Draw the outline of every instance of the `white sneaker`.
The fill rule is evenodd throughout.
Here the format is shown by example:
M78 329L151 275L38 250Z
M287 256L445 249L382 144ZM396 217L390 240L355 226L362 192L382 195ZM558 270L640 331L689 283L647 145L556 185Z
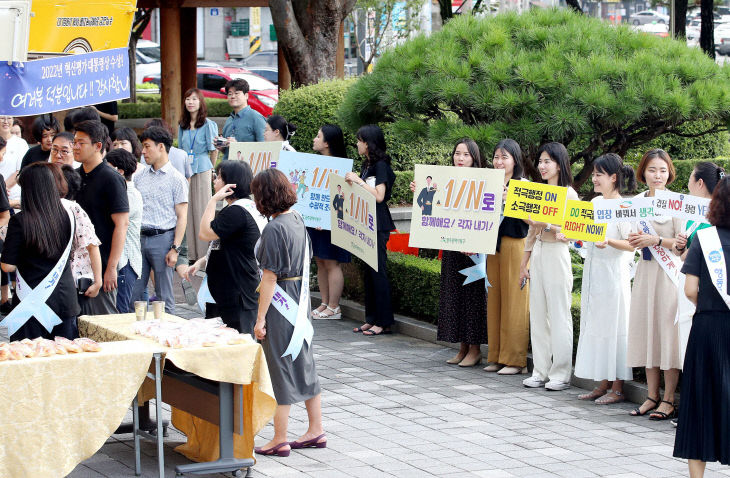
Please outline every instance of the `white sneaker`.
M546 382L538 377L537 376L533 376L526 379L522 382L525 387L532 388L538 388L544 386Z
M545 388L548 390L557 391L561 391L570 388L570 383L565 382L557 380L550 380L546 385L545 383Z

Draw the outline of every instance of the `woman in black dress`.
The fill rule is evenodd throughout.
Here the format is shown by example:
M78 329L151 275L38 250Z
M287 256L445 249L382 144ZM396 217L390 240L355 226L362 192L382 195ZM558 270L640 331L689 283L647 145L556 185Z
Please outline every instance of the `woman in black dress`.
M383 132L378 125L367 125L360 128L357 133L357 143L358 153L365 158L360 176L352 172L345 174L345 180L350 184L356 184L375 196L376 200L378 267L377 272L365 264L365 301L366 323L352 331L368 336L391 333L390 328L394 322L391 299L391 289L387 273L387 257L386 246L391 232L395 227L387 203L390 198L395 177L390 165L391 160L386 151L386 145Z
M37 299L31 289L45 286L52 270L58 271L58 276L52 283L53 291L44 302L61 322L48 331L34 316L28 317L20 312L21 306L14 309L13 314L21 314L21 319L28 319L18 330L11 334L10 340L33 339L37 337L51 338L61 336L71 339L78 337L77 317L80 311L76 288L71 271L70 258L74 228L73 215L63 206L52 170L53 164L39 162L27 166L19 176L18 182L23 190L21 201L21 211L10 218L0 266L4 272L18 272L18 288L21 284L21 276L27 285L25 295L20 301L29 300L32 306Z
M715 188L706 218L714 226L697 232L697 240L693 241L681 271L686 274L685 294L696 306L684 361L680 415L675 441L674 456L689 459L690 478L703 477L706 463L717 461L725 465L730 465L730 347L730 299L727 276L730 253L730 178L724 177ZM712 273L707 265L712 263Z
M445 342L460 343L459 352L446 362L450 364L457 364L462 367L474 366L482 361L480 345L487 343L486 311L487 301L485 285L482 280L463 285L465 276L458 272L475 264L470 257L473 253L444 250L442 258L437 339ZM471 138L463 138L457 142L452 153L453 164L457 167L483 167L483 163L478 145ZM415 181L410 184L411 191L415 191L417 187Z

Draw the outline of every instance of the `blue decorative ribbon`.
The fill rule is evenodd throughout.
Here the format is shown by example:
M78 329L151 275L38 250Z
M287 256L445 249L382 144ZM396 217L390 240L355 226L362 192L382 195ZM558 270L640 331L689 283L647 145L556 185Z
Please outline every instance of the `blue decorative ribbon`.
M467 277L462 285L466 285L481 279L485 279L485 290L492 286L491 285L488 280L486 266L486 254L475 254L469 256L476 265L460 270L459 272Z
M42 281L34 288L29 287L17 270L17 293L21 302L0 323L7 327L9 336L13 335L19 329L33 316L50 333L56 325L61 324L62 320L58 316L46 303L56 287L66 266L70 254L74 236L75 224L73 213L67 209L71 226L71 234L67 246L56 264Z
M206 310L206 303L216 303L210 292L208 284L208 277L206 276L203 280L197 294L197 298L198 304L202 312L205 314Z

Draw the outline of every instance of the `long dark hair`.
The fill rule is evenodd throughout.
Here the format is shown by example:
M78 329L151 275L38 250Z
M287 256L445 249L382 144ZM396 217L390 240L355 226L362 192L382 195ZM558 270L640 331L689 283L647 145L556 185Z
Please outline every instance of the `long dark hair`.
M273 131L279 131L280 135L284 140L289 141L294 135L298 126L288 122L283 116L279 115L271 115L265 120Z
M476 142L470 138L465 137L457 141L453 149L451 155L452 163L453 165L453 157L456 151L456 148L461 144L466 145L468 151L473 160L471 167L482 168L484 163L482 159L481 152Z
M711 225L721 228L730 228L730 177L723 177L718 183L714 189L708 212L706 217Z
M345 145L343 132L339 126L331 124L324 124L320 129L322 132L324 142L328 144L330 155L336 157L345 158L347 153Z
M185 106L185 100L193 94L197 94L200 105L194 125L196 129L200 128L205 124L207 117L207 105L202 91L197 88L189 88L183 96L182 115L179 124L182 129L186 130L190 128L191 115Z
M610 175L616 174L616 179L615 188L621 193L628 192L632 192L637 188L637 183L634 171L632 167L623 163L622 157L615 153L608 153L598 157L593 163L594 169L605 174Z
M726 175L724 169L711 162L704 162L699 162L695 165L693 173L696 181L702 179L709 193L712 194L719 181Z
M499 149L508 153L513 158L514 166L512 175L512 179L522 179L524 172L522 154L519 144L514 140L509 138L504 139L499 141L495 147L493 153L493 158Z
M367 144L367 148L366 165L371 165L376 163L379 161L384 161L388 164L390 164L391 160L390 156L385 152L387 148L383 131L378 125L372 124L363 126L358 130L356 135L357 139Z
M550 159L558 164L559 168L559 174L558 185L564 187L572 186L573 180L570 168L570 163L568 151L563 144L556 142L551 142L542 145L538 150L537 155L538 161L541 154L545 152L549 155Z
M60 200L60 195L53 172L50 168L57 167L51 163L37 162L24 168L17 181L23 190L21 198L21 206L23 218L23 234L25 243L38 250L40 254L46 257L52 257L62 252L67 243L68 239L63 233L68 222L68 215Z

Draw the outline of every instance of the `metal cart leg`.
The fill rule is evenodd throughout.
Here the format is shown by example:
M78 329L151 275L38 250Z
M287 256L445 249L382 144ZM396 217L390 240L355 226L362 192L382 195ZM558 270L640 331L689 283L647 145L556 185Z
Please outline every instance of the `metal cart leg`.
M162 411L162 397L161 384L162 380L161 359L160 354L155 354L155 388L157 435L156 434L157 444L158 462L159 478L164 478L164 446Z
M132 406L133 414L133 436L134 440L135 460L135 475L140 477L141 473L141 452L140 447L139 424L138 397L139 396L135 396L133 400Z

